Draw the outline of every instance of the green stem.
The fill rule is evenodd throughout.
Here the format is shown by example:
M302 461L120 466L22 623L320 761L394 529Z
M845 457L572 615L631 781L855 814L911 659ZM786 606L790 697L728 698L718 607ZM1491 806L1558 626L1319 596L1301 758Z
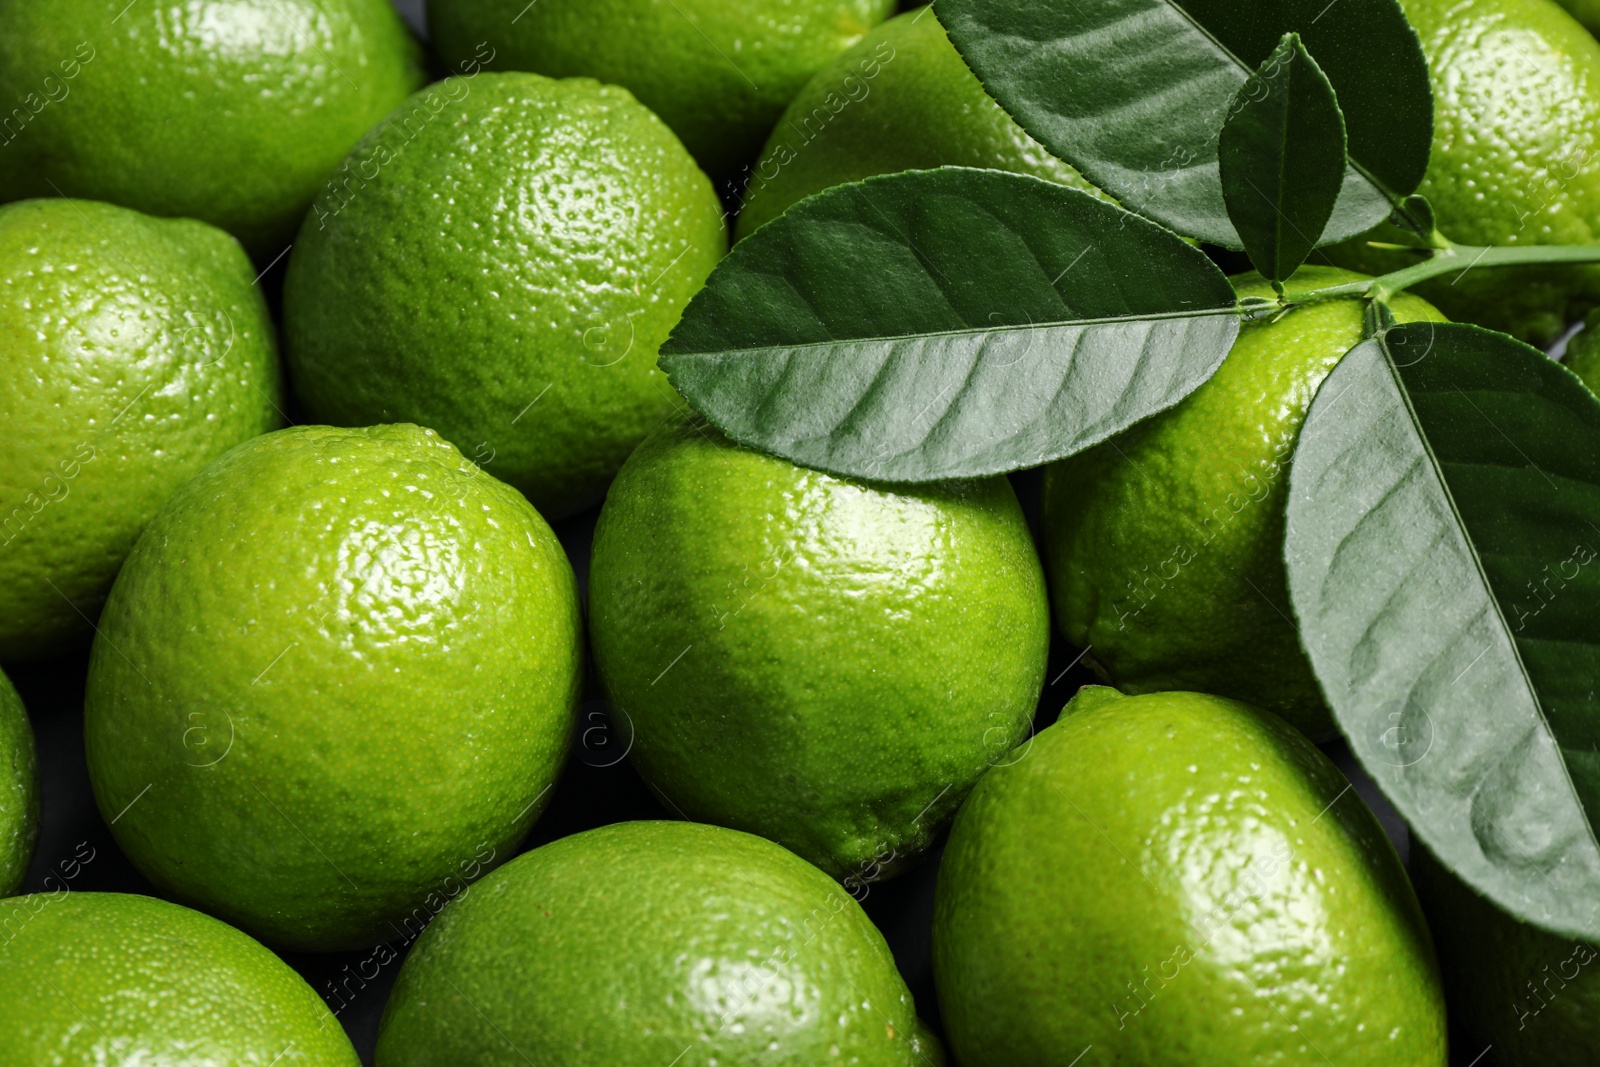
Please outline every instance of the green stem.
M1421 282L1443 275L1481 268L1534 265L1600 263L1600 245L1531 245L1527 246L1457 246L1436 250L1420 262L1379 277L1287 295L1287 304L1292 307L1350 297L1385 299Z

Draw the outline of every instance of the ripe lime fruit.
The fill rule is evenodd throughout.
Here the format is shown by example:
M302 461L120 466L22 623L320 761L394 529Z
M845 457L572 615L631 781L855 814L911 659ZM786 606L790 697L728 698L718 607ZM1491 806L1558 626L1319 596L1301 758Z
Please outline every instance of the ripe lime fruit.
M22 896L0 901L0 1026L0 1043L8 1064L255 1064L285 1067L356 1067L360 1063L343 1030L313 990L276 956L246 935L206 915L164 901L137 895L76 892Z
M565 838L516 858L445 909L408 955L383 1016L376 1056L379 1067L440 1064L538 1063L542 1067L658 1067L665 1064L778 1065L858 1064L862 1067L916 1067L943 1062L937 1041L925 1031L882 937L855 901L827 876L771 842L732 830L681 822L618 823Z
M955 820L939 874L933 942L935 978L952 1051L964 1067L1061 1067L1092 1045L1094 1061L1154 1067L1229 1064L1443 1067L1447 1060L1444 1005L1429 935L1398 859L1377 822L1332 763L1280 719L1227 699L1179 692L1131 696L1087 686L1019 761L995 768L981 781Z
M202 219L234 234L256 257L269 257L289 241L319 186L356 140L422 82L419 51L388 0L192 0L184 4L119 0L0 0L0 201L43 196L77 196L120 204L152 214Z
M954 165L1027 173L1089 191L1096 191L1074 168L1049 153L1016 124L987 93L946 36L930 5L892 18L822 68L795 97L773 131L758 161L749 169L736 233L741 239L800 200L832 186L881 174Z
M1300 307L1274 321L1246 325L1216 375L1174 408L1143 421L1111 440L1046 468L1042 516L1044 549L1057 621L1068 640L1087 650L1086 660L1101 676L1129 693L1189 689L1240 699L1273 711L1313 737L1331 732L1332 722L1293 625L1282 555L1288 467L1307 409L1324 377L1362 335L1364 304L1352 298ZM1328 268L1306 267L1288 283L1289 294L1357 280L1360 276ZM1390 302L1399 321L1441 318L1425 301L1402 294ZM1272 297L1270 286L1253 273L1234 279L1241 296Z
M1593 244L1600 240L1600 93L1600 43L1550 0L1402 0L1401 7L1419 34L1428 60L1434 94L1434 135L1428 171L1419 190L1433 205L1439 230L1454 242L1471 245ZM1455 319L1505 331L1542 347L1555 339L1569 322L1600 301L1600 266L1471 269L1418 285L1414 291ZM1370 248L1364 242L1406 240L1395 228L1387 226L1328 251L1331 260L1375 275L1414 263L1414 255Z
M733 445L701 421L679 419L662 428L635 451L608 496L595 534L590 579L591 631L599 677L635 732L631 756L646 781L687 817L760 833L838 877L868 882L924 851L984 769L1010 751L1028 732L1045 669L1049 623L1040 565L1017 500L1005 478L891 489L838 478Z
M1591 942L1547 933L1509 916L1444 869L1424 846L1413 844L1413 862L1417 891L1437 944L1451 1015L1468 1047L1462 1050L1470 1057L1489 1045L1493 1050L1483 1058L1484 1067L1591 1067L1600 1037L1600 952Z
M284 296L287 352L296 389L317 418L345 426L407 420L432 427L498 477L523 491L546 517L559 517L595 502L630 451L674 406L676 396L656 363L657 349L727 248L720 206L707 181L669 129L624 90L585 80L556 81L530 74L484 74L444 81L416 96L361 142L314 206L292 255Z
M39 784L31 726L21 699L5 674L0 671L0 898L15 893L21 886L31 859L37 835L39 815Z
M719 179L728 178L752 158L784 108L817 70L894 11L895 0L544 0L530 6L523 0L428 0L429 29L440 55L449 63L480 54L486 41L497 68L532 71L554 77L583 76L625 87L669 125L705 169Z
M273 328L248 258L228 235L198 221L157 219L102 203L54 199L0 206L0 421L8 430L0 452L0 660L42 655L86 635L123 560L146 524L172 492L228 448L279 425L280 386Z
M86 700L86 753L97 800L123 850L155 884L274 943L298 949L355 948L393 937L405 915L436 907L511 851L531 825L562 765L580 683L581 623L572 569L550 529L516 492L475 468L430 430L401 425L358 429L298 427L257 438L225 455L175 494L146 530L112 589L91 660Z

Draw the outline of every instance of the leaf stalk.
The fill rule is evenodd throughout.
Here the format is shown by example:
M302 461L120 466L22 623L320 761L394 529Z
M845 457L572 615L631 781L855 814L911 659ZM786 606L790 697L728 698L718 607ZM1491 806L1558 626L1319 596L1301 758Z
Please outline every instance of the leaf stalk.
M1383 301L1415 285L1433 278L1454 273L1465 274L1473 269L1516 266L1600 263L1600 245L1457 246L1435 249L1425 260L1376 278L1288 294L1289 306L1296 307L1351 297Z

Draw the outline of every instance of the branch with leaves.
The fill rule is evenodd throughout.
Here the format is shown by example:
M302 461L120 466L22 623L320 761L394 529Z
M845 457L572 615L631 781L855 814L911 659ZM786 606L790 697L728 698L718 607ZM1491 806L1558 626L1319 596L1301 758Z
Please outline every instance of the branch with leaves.
M1394 0L1342 0L1335 21L1325 0L1247 6L1153 0L1039 4L1036 0L936 0L938 18L986 88L1029 134L1118 200L1120 206L1030 176L957 168L894 174L834 188L802 202L737 245L690 306L660 361L688 403L735 441L809 467L886 483L912 483L1023 470L1079 452L1180 401L1210 378L1246 323L1336 298L1366 300L1368 333L1324 381L1304 425L1291 470L1285 553L1303 643L1336 718L1365 767L1444 864L1509 913L1558 933L1600 939L1600 704L1593 681L1600 670L1600 402L1568 372L1512 337L1461 324L1395 324L1385 301L1426 279L1513 265L1600 262L1600 246L1460 247L1441 235L1418 188L1428 165L1433 102L1421 45ZM1362 234L1387 220L1411 236L1415 263L1379 278L1318 288L1297 287L1294 274L1318 247ZM1279 299L1242 301L1197 242L1244 251Z

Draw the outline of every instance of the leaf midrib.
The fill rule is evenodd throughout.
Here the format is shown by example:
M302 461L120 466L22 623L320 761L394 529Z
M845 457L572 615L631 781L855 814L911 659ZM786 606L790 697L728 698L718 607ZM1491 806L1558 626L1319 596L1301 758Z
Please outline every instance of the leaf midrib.
M1559 754L1566 750L1551 724L1542 698L1532 679L1485 568L1481 554L1463 517L1439 459L1416 411L1409 392L1392 361L1387 343L1379 338L1384 366L1399 395L1431 469L1465 543L1473 565L1488 595L1488 600L1544 729ZM1559 760L1563 777L1582 817L1591 844L1600 852L1600 841L1589 812L1572 780L1566 759L1562 756Z
M1217 38L1213 32L1199 22L1187 9L1184 5L1176 0L1166 0L1169 6L1175 10L1199 32L1205 37L1224 55L1245 73L1247 80L1250 75L1254 73L1255 68L1247 65L1227 46Z
M1224 44L1208 29L1202 25L1176 0L1166 0L1169 6L1180 13L1186 21L1209 40L1212 44L1245 73L1247 79L1254 72L1254 68L1249 67L1229 48ZM1394 192L1386 184L1379 180L1358 160L1351 153L1347 144L1343 154L1347 166L1356 171L1359 176L1376 188L1393 206L1398 202ZM1310 48L1305 50L1310 56Z
M697 357L702 358L741 353L782 351L797 352L813 349L829 349L845 345L866 344L987 334L1000 334L1054 328L1104 325L1205 317L1228 314L1240 315L1240 306L1236 303L1230 306L1191 311L1181 311L1067 320L988 327L969 327L928 332L846 338L790 344L771 344L714 350L682 351L662 351L661 358Z
M1286 228L1288 221L1285 213L1279 205L1285 203L1285 193L1288 183L1288 164L1290 148L1290 112L1294 105L1294 84L1295 68L1300 52L1291 48L1284 76L1283 104L1279 131L1280 141L1279 147L1277 203L1273 204L1275 219L1274 229L1275 245L1273 251L1275 279L1280 283L1293 271L1285 272L1284 267L1285 258L1283 253ZM1295 40L1300 42L1297 34ZM1348 160L1347 149L1345 155Z

